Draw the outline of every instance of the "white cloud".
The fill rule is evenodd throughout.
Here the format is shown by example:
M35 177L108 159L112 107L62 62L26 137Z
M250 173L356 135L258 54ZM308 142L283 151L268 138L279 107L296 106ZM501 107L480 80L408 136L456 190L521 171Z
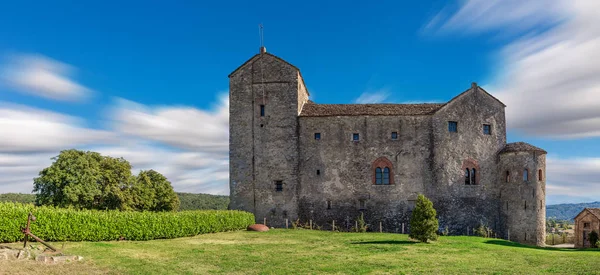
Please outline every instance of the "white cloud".
M152 108L133 102L120 99L117 105L111 112L115 130L122 133L168 144L182 149L223 152L228 150L229 122L229 106L228 98L224 95L214 110L210 111L201 110L189 107L158 107Z
M390 95L389 91L386 89L379 89L381 90L363 92L355 101L355 103L361 104L374 103L381 103L386 102Z
M46 98L64 101L79 101L83 100L90 95L92 91L70 79L70 75L76 70L71 66L41 55L35 55L17 55L10 58L10 62L4 65L0 72L0 81L20 92L27 93Z
M548 204L567 203L593 201L600 201L600 158L566 158L566 159L548 156L547 161L547 200Z
M123 157L131 163L135 174L141 170L153 169L165 175L171 182L176 191L183 192L220 194L225 195L229 193L228 178L229 174L228 161L228 99L224 96L213 111L205 111L189 107L150 107L121 99L110 111L112 130L98 130L86 128L81 120L73 117L20 105L0 104L0 155L0 192L15 192L30 193L33 186L33 178L37 176L38 172L52 163L51 158L59 154L60 150L72 148L95 151L115 157Z
M504 47L500 54L502 62L499 66L500 72L488 86L488 90L493 93L507 105L507 126L528 135L558 138L600 137L600 61L600 20L596 11L600 9L600 2L589 0L572 1L562 0L540 1L502 1L498 0L480 1L464 1L458 11L447 20L439 24L439 31L448 32L462 32L469 34L497 29L521 31L522 36Z
M56 113L19 105L6 104L0 102L0 138L0 152L44 152L61 150L76 146L101 142L108 142L114 139L114 135L109 132L84 128L80 120L76 118Z

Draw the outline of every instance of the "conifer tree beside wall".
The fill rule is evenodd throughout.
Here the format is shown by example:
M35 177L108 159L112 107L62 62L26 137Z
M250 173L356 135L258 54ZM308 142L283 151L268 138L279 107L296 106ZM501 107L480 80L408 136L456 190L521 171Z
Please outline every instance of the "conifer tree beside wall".
M427 242L429 240L437 240L437 232L439 225L438 221L436 217L437 213L433 206L433 203L423 195L419 193L417 200L415 209L413 211L412 216L410 222L410 232L409 237L423 242Z

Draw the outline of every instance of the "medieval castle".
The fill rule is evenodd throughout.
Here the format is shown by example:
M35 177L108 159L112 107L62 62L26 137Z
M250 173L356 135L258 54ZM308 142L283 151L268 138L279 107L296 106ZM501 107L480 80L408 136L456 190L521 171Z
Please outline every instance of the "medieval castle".
M269 226L284 227L285 219L307 221L326 226L335 220L337 225L344 227L353 226L355 219L363 212L366 221L378 228L380 221L385 232L400 232L403 224L408 226L417 195L422 194L431 199L438 214L441 229L459 235L473 234L471 229L482 225L488 226L500 237L524 243L542 246L545 240L545 151L523 142L506 144L505 105L476 84L444 104L319 104L311 102L299 68L268 52L262 46L261 51L230 74L230 208L254 212L258 223L267 218Z

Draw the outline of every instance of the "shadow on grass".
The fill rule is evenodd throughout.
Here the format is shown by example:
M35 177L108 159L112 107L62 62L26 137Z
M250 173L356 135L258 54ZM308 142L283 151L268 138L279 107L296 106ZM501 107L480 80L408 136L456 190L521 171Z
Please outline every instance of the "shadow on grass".
M549 247L540 247L527 245L509 241L501 240L488 240L484 243L489 244L507 246L512 247L523 248L534 249L552 251L581 251L590 250L588 249L579 249L571 248Z
M392 244L401 245L412 244L416 244L416 242L410 241L391 240L387 240L389 241L373 241L355 242L350 243L353 244Z

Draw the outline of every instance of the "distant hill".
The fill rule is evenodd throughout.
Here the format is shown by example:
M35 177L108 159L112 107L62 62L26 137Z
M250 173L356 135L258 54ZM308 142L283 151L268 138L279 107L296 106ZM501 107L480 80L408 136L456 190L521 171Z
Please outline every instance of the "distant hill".
M574 217L578 214L585 208L600 208L600 201L596 201L598 202L585 203L569 204L565 204L547 205L546 215L547 219L554 218L557 220L564 220L573 221Z
M229 203L229 196L213 195L207 194L177 193L177 194L180 200L180 211L187 210L226 210ZM0 194L0 202L8 202L31 203L35 203L35 194L7 193L5 194Z

